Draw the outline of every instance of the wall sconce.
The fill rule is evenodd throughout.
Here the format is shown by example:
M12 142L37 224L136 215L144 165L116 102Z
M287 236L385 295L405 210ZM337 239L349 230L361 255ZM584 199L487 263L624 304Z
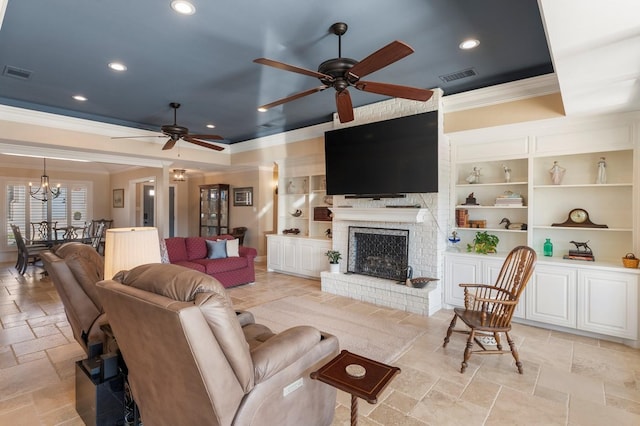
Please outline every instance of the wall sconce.
M176 182L182 182L186 181L186 170L184 169L174 169L173 172L173 181Z

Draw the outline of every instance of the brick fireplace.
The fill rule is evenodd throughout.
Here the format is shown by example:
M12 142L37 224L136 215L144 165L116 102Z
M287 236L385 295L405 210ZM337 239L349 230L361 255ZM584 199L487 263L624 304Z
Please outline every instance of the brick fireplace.
M409 287L398 283L401 277L383 278L372 276L368 272L352 273L356 266L351 265L353 245L349 247L349 236L359 231L376 232L397 237L407 236L407 264L413 269L414 277L425 277L440 278L441 262L437 224L427 208L387 208L384 201L358 201L358 206L333 208L333 248L349 255L347 261L341 264L341 274L322 272L321 277L322 290L331 293L369 302L378 305L426 315L431 315L442 307L441 283L435 280L422 289ZM437 199L437 194L423 194L424 201L433 209ZM384 254L377 254L382 259L388 257Z

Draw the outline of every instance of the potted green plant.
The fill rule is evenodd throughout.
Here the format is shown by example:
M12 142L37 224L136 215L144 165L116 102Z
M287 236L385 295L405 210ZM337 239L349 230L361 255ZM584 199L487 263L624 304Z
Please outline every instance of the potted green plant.
M324 254L328 257L330 265L330 271L334 273L338 273L340 269L339 268L339 262L341 258L341 254L339 251L335 250L329 250Z
M472 252L485 254L492 253L496 253L496 248L499 242L499 239L496 235L488 234L486 230L482 232L477 232L472 244L467 244L467 252Z

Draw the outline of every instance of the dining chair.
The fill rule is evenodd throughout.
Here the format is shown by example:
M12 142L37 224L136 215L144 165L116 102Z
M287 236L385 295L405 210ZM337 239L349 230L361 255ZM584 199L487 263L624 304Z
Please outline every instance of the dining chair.
M100 253L104 253L104 247L105 241L104 237L107 230L113 226L113 219L107 219L101 218L103 219L92 219L90 229L90 234L89 234L92 239L98 234L98 227L101 223L103 225L102 229L100 233L101 237L98 243L97 251Z
M18 255L15 267L18 272L23 276L26 271L26 269L29 264L33 264L40 260L40 254L44 251L48 250L47 246L43 244L26 244L19 227L15 224L11 224L12 229L18 251Z
M464 373L468 365L467 363L472 353L485 354L502 354L511 352L519 373L523 374L523 368L514 342L509 334L511 327L511 320L520 297L532 275L536 259L536 253L532 248L525 246L517 246L506 257L496 281L493 285L481 284L459 284L464 290L464 298L465 306L454 308L454 315L444 339L443 347L446 347L453 332L463 333L468 335L460 372ZM503 332L509 345L510 351L503 350L499 335ZM462 330L454 329L458 318L468 327ZM473 351L474 343L481 348Z
M31 222L31 231L30 240L31 242L40 241L50 241L52 238L52 231L57 225L57 221L51 222L45 220L38 222Z
M91 246L100 254L100 248L104 238L104 234L106 230L104 222L98 222L94 229L92 230L90 240L91 238Z
M56 243L61 243L73 241L77 241L84 242L88 241L89 236L88 232L90 227L86 224L82 226L72 226L58 227L54 228L54 235Z

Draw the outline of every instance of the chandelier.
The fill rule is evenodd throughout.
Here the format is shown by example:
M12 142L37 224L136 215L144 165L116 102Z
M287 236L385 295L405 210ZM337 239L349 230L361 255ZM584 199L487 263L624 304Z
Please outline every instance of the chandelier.
M41 176L40 186L34 190L31 182L29 182L29 193L33 198L43 202L46 202L51 199L52 200L58 197L61 193L60 184L59 184L54 188L50 188L49 177L46 173L46 158L43 158L44 164L43 173Z
M174 169L173 172L173 181L176 182L184 182L186 179L186 170L184 169Z

